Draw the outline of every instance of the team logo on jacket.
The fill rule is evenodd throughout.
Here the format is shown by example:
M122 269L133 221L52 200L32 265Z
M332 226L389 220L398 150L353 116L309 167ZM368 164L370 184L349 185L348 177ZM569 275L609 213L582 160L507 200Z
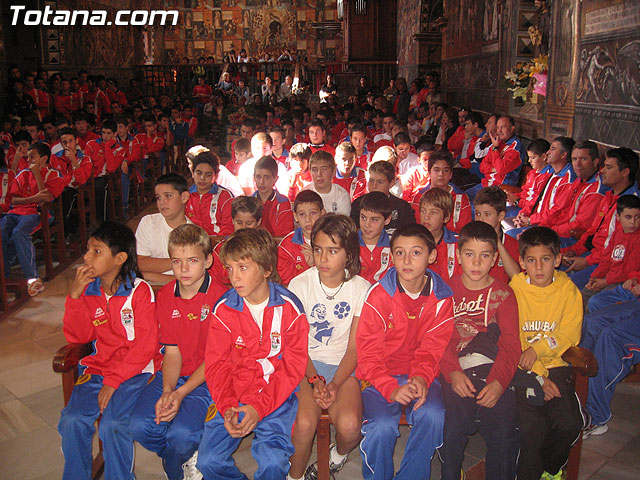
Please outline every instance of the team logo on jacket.
M389 263L389 253L387 252L383 252L381 255L381 266L383 267L387 267Z
M393 314L389 314L388 321L388 327L389 329L393 329L394 328L393 319Z
M201 322L205 320L210 312L210 306L207 304L206 304L202 306L200 316L200 320Z
M208 422L213 419L216 415L218 410L215 404L211 404L208 409L205 418L205 422Z
M622 244L620 244L615 246L612 252L611 259L614 261L620 261L624 258L625 254L625 246Z
M187 314L187 318L192 321L197 319L197 315L193 313L192 314L191 312Z
M174 309L172 313L172 318L180 318L181 315L178 309Z
M134 317L133 310L128 308L125 308L121 310L121 320L123 325L126 326L130 325L133 323Z
M94 315L94 319L92 323L95 327L102 325L107 322L107 318L104 312L101 307L98 307Z
M281 345L281 335L277 332L272 332L271 335L271 349L274 350L279 350Z
M238 336L235 342L235 347L238 348L243 348L246 346L244 340L242 336Z

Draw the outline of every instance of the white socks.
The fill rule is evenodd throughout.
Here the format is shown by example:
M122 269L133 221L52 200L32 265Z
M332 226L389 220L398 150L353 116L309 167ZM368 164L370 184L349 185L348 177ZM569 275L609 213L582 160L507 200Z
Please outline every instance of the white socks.
M286 478L288 480L301 480L304 478L304 474L303 476L299 478L296 478L292 477L289 473Z
M336 447L332 448L330 452L330 460L333 464L338 465L343 462L346 457L348 456L348 454L344 455L339 454L337 451L337 445Z

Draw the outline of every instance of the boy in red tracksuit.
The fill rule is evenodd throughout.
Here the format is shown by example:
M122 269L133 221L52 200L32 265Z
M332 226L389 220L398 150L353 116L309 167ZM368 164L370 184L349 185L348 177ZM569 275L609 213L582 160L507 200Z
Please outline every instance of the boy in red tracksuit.
M187 146L193 145L194 140L198 127L198 122L197 118L193 114L193 106L187 102L184 106L183 120L187 123L189 127L188 131Z
M320 119L315 119L310 121L308 125L308 130L310 145L309 145L313 153L319 150L325 151L329 153L333 156L335 156L335 150L332 146L327 143L325 139L326 131L324 123Z
M124 159L124 150L119 147L115 139L116 125L113 120L108 119L103 122L101 138L95 139L88 142L85 151L89 156L93 163L93 172L95 179L96 205L96 213L98 219L106 219L107 207L106 209L107 199L107 175L116 172L120 167Z
M189 189L190 196L185 208L185 214L191 221L200 226L210 235L230 235L233 231L231 208L233 196L229 191L216 183L217 176L219 172L219 159L215 153L208 151L203 151L195 157L192 163L192 174L194 183Z
M275 159L269 155L259 159L255 165L254 172L254 179L257 190L252 196L259 198L263 205L262 222L261 226L275 237L284 237L294 230L293 215L291 208L291 204L287 197L281 194L274 188L275 184L278 179L278 165Z
M608 244L603 251L600 262L591 275L588 283L582 291L583 301L586 306L590 299L598 293L606 290L610 290L626 281L632 273L640 270L640 225L640 197L633 195L623 195L618 199L616 210L619 223Z
M143 163L143 176L145 175L149 164L149 153L158 153L164 148L165 143L161 136L157 134L157 125L153 116L149 114L142 117L145 133L136 134L136 141L140 144Z
M324 207L322 199L317 193L310 190L304 190L296 197L293 208L295 221L300 226L283 238L278 247L278 271L282 284L286 286L295 277L308 269L314 264L311 243L311 232L316 221L326 213Z
M436 241L436 248L437 255L431 269L445 279L449 279L455 274L461 273L460 267L457 257L457 235L446 228L446 225L451 215L453 208L453 202L450 194L444 190L439 188L431 188L425 192L420 201L420 223L428 229Z
M313 182L309 169L309 160L312 154L311 150L307 144L297 143L291 147L289 155L289 186L288 197L290 201L295 201L297 195Z
M115 119L117 129L115 139L118 146L122 151L123 159L120 167L121 173L121 179L123 210L124 218L128 217L129 200L130 184L133 173L142 158L142 148L140 144L133 135L129 133L129 127L131 119L125 116L118 116Z
M368 150L366 145L367 141L367 128L362 124L354 124L349 131L349 140L355 149L355 156L356 158L355 165L365 171L367 171L373 154Z
M231 203L231 214L233 222L234 231L246 228L259 228L261 224L262 214L262 203L256 197L240 196L233 199ZM220 252L226 240L226 238L217 243L213 249L213 261L212 265L209 269L210 274L215 278L219 279L222 284L230 285L228 273L220 258Z
M531 169L527 174L525 181L521 188L520 192L516 194L508 193L508 200L515 206L511 209L515 211L509 217L523 216L528 217L532 214L532 210L537 206L540 197L552 173L552 167L547 164L547 152L549 151L550 143L543 139L536 139L528 145L527 150L528 159Z
M255 478L285 478L289 469L289 457L295 452L291 440L291 433L297 410L297 397L294 393L304 376L308 357L308 335L309 327L300 302L293 294L280 285L269 280L276 277L277 247L267 231L258 229L242 229L235 233L225 242L221 255L233 286L218 302L213 309L205 356L205 377L216 408L207 416L196 467L207 478L245 478L234 464L232 456L244 436L255 431L252 448L258 467Z
M420 190L427 186L430 181L429 168L429 161L430 157L436 149L434 143L425 141L417 145L418 165L416 168L411 171L402 183L403 193L403 199L406 201L411 203ZM419 198L416 203L419 204Z
M452 199L453 205L451 213L447 222L447 230L458 233L461 228L472 220L472 210L468 196L454 184L450 183L453 173L453 158L448 150L440 150L432 153L429 157L428 170L428 176L429 180L426 185L415 193L412 204L413 208L419 213L421 198L425 192L432 188L439 188L450 193Z
M394 265L380 281L369 290L362 309L356 335L358 363L356 373L362 384L363 417L361 449L362 457L362 471L364 479L429 479L431 457L442 441L444 411L438 379L439 363L451 336L453 324L453 293L440 276L426 268L435 260L435 243L431 234L423 225L409 224L397 229L390 241ZM397 425L404 405L407 421L412 427L400 467L394 478L393 450L399 433Z
M11 207L8 212L0 221L4 262L5 276L9 276L12 263L17 259L28 282L28 292L30 296L36 295L44 290L44 284L38 276L35 251L32 240L31 235L41 223L41 217L38 211L38 204L42 202L49 202L61 194L64 188L64 180L58 171L50 167L49 160L51 154L48 146L43 143L36 143L28 149L29 167L16 174L15 178L9 186L8 196L11 202Z
M86 146L89 141L98 139L101 137L93 131L89 122L89 115L83 110L79 110L72 113L72 121L77 135L78 143L83 151L86 151Z
M443 462L442 480L459 480L468 435L479 431L487 446L486 465L486 479L511 480L515 478L519 443L517 427L516 393L509 387L517 368L521 353L518 324L518 308L514 292L507 284L493 278L489 273L498 256L496 231L487 223L477 221L467 224L460 233L459 246L462 272L448 281L454 293L454 327L451 339L440 363L442 392L445 408L444 441L439 453Z
M383 192L371 192L363 196L360 205L358 238L360 246L360 258L361 268L360 275L372 284L380 280L389 268L393 265L391 257L390 240L385 228L391 221L392 208L388 197Z
M339 185L345 189L349 195L352 201L366 192L367 181L365 171L359 167L355 166L356 156L356 151L353 145L349 142L345 141L337 146L335 150L336 171L332 182Z
M57 428L62 437L62 449L65 456L64 480L91 478L92 465L92 441L96 421L100 415L99 436L104 448L105 479L133 479L134 442L128 430L129 417L140 394L158 365L158 323L155 317L155 298L151 286L140 278L135 255L135 236L129 228L116 222L104 222L90 237L83 265L79 267L66 300L63 330L68 343L93 343L93 353L81 359L79 366L80 375L74 387L70 400L62 412Z
M499 187L494 186L481 189L476 196L474 203L475 209L476 220L484 222L490 225L495 231L497 235L497 247L498 257L490 271L490 275L494 278L503 282L508 283L514 275L520 273L520 267L517 260L520 254L519 251L518 241L513 237L504 233L501 225L506 213L506 208L507 194Z

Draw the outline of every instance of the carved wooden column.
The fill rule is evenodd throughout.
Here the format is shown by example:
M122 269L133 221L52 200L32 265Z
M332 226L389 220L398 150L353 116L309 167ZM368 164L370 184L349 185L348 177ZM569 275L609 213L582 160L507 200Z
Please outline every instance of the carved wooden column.
M546 114L544 126L544 137L550 140L557 136L573 136L575 104L574 100L579 57L580 17L582 2L577 2L573 0L554 0L552 9L551 42L549 54L549 71L546 100Z

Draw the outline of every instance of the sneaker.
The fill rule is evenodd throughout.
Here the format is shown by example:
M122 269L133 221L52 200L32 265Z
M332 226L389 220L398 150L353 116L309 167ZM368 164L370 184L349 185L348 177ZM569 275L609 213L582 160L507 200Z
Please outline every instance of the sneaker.
M28 280L28 294L32 297L37 295L45 290L45 287L42 280L39 278L34 278L36 279L32 279Z
M590 427L583 431L583 439L592 436L602 435L608 431L608 427L606 423L602 424L592 424Z
M317 480L318 476L317 461L307 467L304 476L304 480ZM341 463L336 464L330 460L329 463L329 471L331 479L334 480L335 478L335 474L341 470L347 462L348 456L346 456ZM330 452L337 448L336 443L331 443L330 448Z
M554 475L553 475L545 471L542 475L540 480L562 480L563 470L561 469Z
M192 456L182 465L183 473L183 480L202 480L203 476L196 466L198 455L197 449Z
M338 472L343 468L346 463L348 459L348 455L346 455L342 461L338 464L333 463L330 458L329 466L330 468L330 474L334 474ZM330 445L330 455L333 450L337 450L337 446L335 442Z

